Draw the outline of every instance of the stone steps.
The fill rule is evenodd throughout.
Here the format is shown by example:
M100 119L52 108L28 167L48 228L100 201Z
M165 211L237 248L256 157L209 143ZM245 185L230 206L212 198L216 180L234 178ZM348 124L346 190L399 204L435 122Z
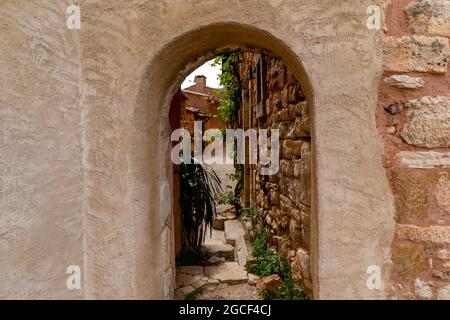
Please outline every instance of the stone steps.
M239 235L237 239L236 240L234 248L234 255L236 260L241 266L245 267L245 265L249 262L254 260L254 258L252 254L253 250L251 245L249 241L246 239L244 235Z
M182 299L195 290L201 288L206 289L206 291L213 291L217 288L222 288L227 285L234 286L246 284L255 285L256 282L251 275L247 274L245 267L246 263L252 259L252 250L245 236L245 230L243 224L238 219L224 219L224 230L218 230L214 228L212 230L208 230L202 250L210 256L210 260L215 265L207 266L191 266L177 267L177 287L175 294L175 299Z
M209 266L205 267L205 275L210 278L218 280L222 283L232 284L236 284L245 283L248 281L247 272L245 268L236 262L226 262L222 264L215 266Z
M217 230L213 228L212 230L208 230L205 238L205 242L201 250L212 257L214 256L218 258L224 258L225 260L234 261L234 253L235 249L232 245L226 244L225 235L224 231Z
M204 245L203 246L202 251L206 253L210 256L212 257L214 256L219 258L223 258L226 260L233 261L235 256L235 248L232 246L228 244L206 244Z
M235 245L236 239L240 236L245 234L245 232L241 222L239 220L235 219L233 220L229 220L225 221L224 228L226 244L227 243L231 245Z

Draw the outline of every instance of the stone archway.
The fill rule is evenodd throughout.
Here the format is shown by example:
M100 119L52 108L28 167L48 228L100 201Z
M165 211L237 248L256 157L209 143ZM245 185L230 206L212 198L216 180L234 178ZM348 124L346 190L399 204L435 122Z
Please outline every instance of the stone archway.
M109 11L119 17L113 29L102 27L104 13L94 6L80 34L82 71L85 92L82 99L86 162L85 189L85 296L89 298L121 297L138 298L170 298L172 294L173 266L170 212L171 169L169 143L165 143L169 128L168 112L171 98L184 76L212 56L238 47L263 48L280 56L301 82L312 106L314 162L311 265L315 298L383 298L386 290L370 291L366 286L367 266L380 265L383 280L389 277L390 247L394 226L392 199L382 163L382 144L375 127L376 91L381 70L380 52L375 50L378 36L365 31L365 5L349 3L341 6L330 5L328 1L315 1L313 5L285 3L283 7L239 1L239 6L218 8L218 3L178 8L187 16L200 12L207 18L194 21L178 21L178 10L163 23L153 12L164 12L164 8L143 6L132 25L123 26L121 22L134 4ZM313 20L318 9L325 17L319 26ZM108 60L98 62L99 55L108 55ZM124 41L125 32L131 33L131 41ZM159 25L171 26L163 32ZM351 24L361 24L362 28L354 28ZM283 15L292 17L282 22ZM149 22L149 14L156 20ZM314 39L321 36L321 44Z
M430 285L426 280L445 265L439 261L431 269L426 258L417 263L427 270L404 279L398 277L401 265L413 263L402 259L411 250L421 253L424 245L446 245L448 229L437 216L446 213L434 204L444 199L445 177L436 181L446 160L445 107L435 106L448 99L447 32L426 26L445 17L446 6L438 5L433 13L417 1L364 0L316 1L286 0L131 0L125 1L92 0L80 2L81 30L68 28L66 17L67 4L63 1L21 1L1 3L2 28L1 41L8 44L0 53L2 89L2 160L1 234L0 258L1 298L170 298L173 279L171 269L170 200L166 199L170 188L167 158L168 145L162 142L167 133L167 104L178 81L207 56L242 46L265 48L280 55L300 79L312 104L314 164L314 228L312 268L315 298L359 299L386 298L391 284L394 296L425 298L445 296L448 284L439 276L434 289L413 293L417 286ZM74 265L81 272L82 288L72 290L66 286L67 273ZM369 277L367 270L378 273L384 286L370 290L366 284ZM368 12L382 13L384 8L386 24L383 32ZM410 209L418 200L424 204L420 214L425 220L416 220ZM436 123L427 119L427 112L414 112L425 105L436 112ZM394 223L394 203L386 172L392 184L397 206L397 224ZM434 185L423 184L418 198L414 187L423 179ZM437 247L424 255L433 259L438 255ZM394 265L391 278L391 249ZM401 120L407 115L412 115L411 121ZM411 136L419 136L419 142L410 140ZM438 130L439 142L432 139ZM415 90L401 91L412 86ZM397 234L393 243L394 226Z
M142 89L142 95L149 94L157 94L158 105L162 108L158 111L162 116L158 125L161 144L157 153L165 164L170 164L170 153L169 144L165 145L170 135L170 129L168 116L171 99L175 91L186 75L216 55L240 49L261 49L268 50L283 57L288 65L292 66L293 70L298 78L304 80L306 93L312 101L313 96L309 86L309 81L298 57L279 40L264 31L250 26L233 23L221 24L217 23L188 33L180 37L161 51L156 59L148 68L149 73L145 76ZM164 235L160 248L165 248L166 252L160 254L165 255L170 254L170 265L167 265L165 270L168 281L172 281L174 262L173 250L172 217L168 214L172 205L171 200L166 196L172 189L172 169L170 165L161 168L159 177L161 186L160 193L163 197L160 203L161 221L166 221L161 230L155 233ZM168 78L166 83L148 81L152 76L160 74L157 70L160 68L164 70ZM142 123L145 127L142 131L148 131L150 127L150 120ZM149 106L142 104L142 113ZM163 282L164 289L172 285ZM143 142L145 146L151 142ZM147 101L152 100L148 95ZM169 242L171 247L166 247ZM143 119L141 116L136 119ZM218 33L222 37L217 37Z

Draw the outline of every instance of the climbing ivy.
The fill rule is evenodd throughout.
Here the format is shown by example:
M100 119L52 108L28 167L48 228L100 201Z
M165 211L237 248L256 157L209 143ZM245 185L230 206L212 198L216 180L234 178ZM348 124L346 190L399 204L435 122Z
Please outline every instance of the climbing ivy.
M219 99L218 114L220 122L228 128L235 128L240 126L239 121L238 112L240 104L240 82L236 67L238 60L238 53L228 53L230 54L221 55L216 57L212 65L215 66L222 64L222 71L219 77L219 82L222 88L216 91L216 95ZM244 169L243 165L237 163L237 145L235 139L234 148L234 164L236 171L234 175L236 182L236 186L234 191L234 195L229 195L235 208L236 213L239 217L242 208L240 199L243 188L243 173Z
M224 125L232 128L236 125L237 117L238 102L240 98L239 95L239 82L236 76L235 69L234 70L238 57L237 52L224 55L218 56L214 59L213 66L216 66L222 64L222 72L219 76L219 82L222 88L222 89L216 91L216 95L220 98L218 109L218 114L220 122Z

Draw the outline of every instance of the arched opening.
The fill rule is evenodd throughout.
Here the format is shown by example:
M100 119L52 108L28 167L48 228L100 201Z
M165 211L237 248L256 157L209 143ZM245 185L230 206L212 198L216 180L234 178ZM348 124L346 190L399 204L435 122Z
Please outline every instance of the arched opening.
M171 103L170 116L172 130L182 129L189 138L185 152L192 154L201 165L174 165L173 186L173 206L175 249L177 257L177 279L175 297L179 299L196 296L200 299L258 299L262 298L300 299L313 296L310 270L311 164L311 132L309 106L300 83L279 57L264 50L246 49L232 52L216 57L214 65L221 64L219 75L221 87L215 88L207 87L207 78L201 72L208 64L203 65L195 74L195 84L177 91ZM188 169L195 167L220 178L221 190L215 190L216 183L211 179L204 182L195 175L196 171ZM195 129L205 140L209 134L216 134L215 140L207 142L195 140ZM197 210L198 202L204 198L205 208ZM209 197L202 197L204 188L206 195L214 193L214 204ZM197 145L202 145L203 154L195 154ZM219 158L211 157L211 151L216 152ZM204 214L203 223L198 222L199 216ZM175 131L176 142L181 144ZM216 214L211 212L216 208Z
M139 253L143 260L149 261L151 267L146 270L142 269L137 272L147 273L158 269L163 276L151 277L155 280L154 287L160 288L161 296L171 299L175 283L175 253L172 208L173 173L170 156L171 152L169 111L173 96L186 76L197 67L217 55L237 51L270 52L281 59L286 67L302 86L302 92L312 111L314 101L308 79L298 56L280 40L265 31L247 25L228 23L226 24L215 24L192 31L176 39L166 46L148 66L141 87L134 116L136 133L138 137L133 148L132 156L136 166L133 171L139 173L138 184L133 185L133 193L136 198L148 199L151 203L152 212L146 224L152 237L144 239L139 245L148 249ZM312 208L310 227L311 233L311 248L314 248L316 230L313 205ZM314 274L315 249L311 249L311 273ZM155 168L149 170L145 166L149 163L159 162ZM141 145L150 146L144 153ZM137 208L146 204L141 202L136 204ZM312 279L311 291L314 291L314 280ZM152 194L152 200L144 195ZM149 113L150 109L159 111ZM151 253L148 248L155 248ZM313 153L314 146L312 142L311 147ZM159 134L155 135L157 127ZM148 184L149 179L154 182ZM314 182L311 189L314 190ZM312 127L311 134L314 135ZM146 172L143 177L142 172Z

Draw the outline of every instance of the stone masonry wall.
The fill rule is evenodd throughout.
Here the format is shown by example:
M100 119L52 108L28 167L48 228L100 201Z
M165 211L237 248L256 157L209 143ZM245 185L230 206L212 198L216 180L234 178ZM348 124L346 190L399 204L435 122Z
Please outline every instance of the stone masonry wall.
M450 1L423 1L400 0L394 1L387 7L386 16L387 35L384 53L384 65L385 73L379 85L379 101L377 115L377 125L385 144L385 157L384 162L394 196L396 208L396 231L392 249L392 261L393 265L390 286L392 298L407 299L450 299L450 101L450 74L448 70L450 26Z
M278 129L280 133L280 171L274 176L263 176L257 173L260 168L256 167L255 182L255 192L258 215L269 236L270 245L283 256L289 258L292 266L294 281L301 283L305 287L307 293L311 293L312 288L309 263L310 237L311 187L311 140L308 104L300 84L280 59L263 55L263 72L265 76L262 80L264 88L263 103L266 116L256 119L256 54L247 52L241 55L240 76L243 82L243 87L248 89L248 99L250 106L253 127L262 129L269 128ZM249 73L254 74L249 80Z

